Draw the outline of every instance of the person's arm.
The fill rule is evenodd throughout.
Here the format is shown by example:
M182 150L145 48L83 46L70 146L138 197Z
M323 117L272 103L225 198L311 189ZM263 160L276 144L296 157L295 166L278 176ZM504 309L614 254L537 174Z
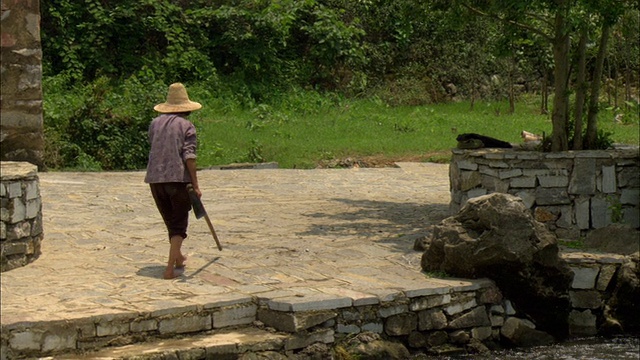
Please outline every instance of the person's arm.
M199 185L197 175L196 159L194 158L190 158L186 160L186 166L191 179L191 183L198 197L202 196L201 190L199 189Z

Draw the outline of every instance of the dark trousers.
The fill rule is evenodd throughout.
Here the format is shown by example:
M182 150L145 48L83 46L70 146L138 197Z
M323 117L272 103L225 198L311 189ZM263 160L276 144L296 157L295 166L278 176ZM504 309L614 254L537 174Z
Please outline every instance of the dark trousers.
M150 187L153 198L167 228L169 237L170 238L176 235L180 235L183 239L187 237L187 232L189 213L191 209L191 205L187 189L186 188L187 183L151 183Z

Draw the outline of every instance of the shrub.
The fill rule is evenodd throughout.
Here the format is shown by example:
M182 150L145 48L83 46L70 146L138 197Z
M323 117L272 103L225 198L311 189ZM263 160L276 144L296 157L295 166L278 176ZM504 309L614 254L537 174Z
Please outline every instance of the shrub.
M145 168L149 148L147 132L150 120L155 116L153 106L162 101L167 87L147 74L141 72L140 76L132 76L120 86L114 86L106 77L101 77L84 86L65 84L65 78L54 78L44 82L43 87L49 95L45 97L45 110L44 115L46 151L45 164L51 168L72 168L86 170L127 170Z

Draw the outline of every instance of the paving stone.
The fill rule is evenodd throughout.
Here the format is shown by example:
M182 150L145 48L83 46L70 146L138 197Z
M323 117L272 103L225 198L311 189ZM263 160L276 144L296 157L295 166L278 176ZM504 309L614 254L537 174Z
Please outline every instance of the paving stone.
M304 311L319 310L334 309L352 306L352 299L345 297L339 297L328 295L314 295L316 296L304 297L294 297L280 298L276 300L271 300L267 303L270 309L278 311Z
M253 302L253 298L250 296L242 294L238 294L232 293L234 294L227 294L217 295L215 301L209 302L204 304L204 309L210 309L237 305L244 304L248 304Z
M334 295L340 297L346 297L351 298L353 306L359 306L374 305L380 302L379 298L375 295L363 293L344 288L336 288L332 287L330 288L319 288L319 290L325 293Z

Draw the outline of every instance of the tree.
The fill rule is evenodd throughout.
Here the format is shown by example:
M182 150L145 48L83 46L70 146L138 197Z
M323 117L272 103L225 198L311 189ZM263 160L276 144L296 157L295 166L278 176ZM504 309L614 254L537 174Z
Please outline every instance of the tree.
M599 35L598 48L595 64L592 72L587 120L587 127L584 148L592 148L596 147L598 102L603 63L612 26L623 16L624 12L632 6L630 0L522 0L518 1L508 0L490 0L481 2L470 0L460 0L456 3L475 14L491 18L528 31L546 40L552 48L554 68L554 93L552 118L551 151L564 151L570 148L570 134L575 134L580 141L573 141L573 149L579 150L582 146L582 121L576 121L577 128L570 128L570 80L575 77L571 71L580 71L581 66L571 67L572 37L579 37L586 41L589 34ZM578 100L576 111L582 118L584 98ZM581 73L578 77L579 86L584 86L585 75ZM599 28L593 28L594 19ZM576 135L576 129L581 133Z

